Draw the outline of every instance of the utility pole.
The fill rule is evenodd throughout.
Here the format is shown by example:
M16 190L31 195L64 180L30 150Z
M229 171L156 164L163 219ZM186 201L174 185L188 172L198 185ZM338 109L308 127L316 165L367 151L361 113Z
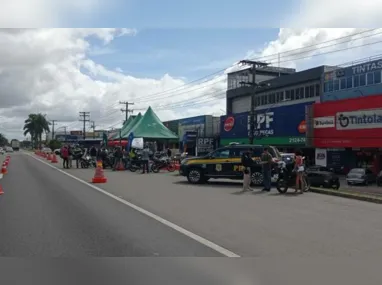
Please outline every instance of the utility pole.
M256 98L256 90L259 86L260 85L256 83L256 72L257 68L265 67L269 65L269 64L262 62L247 60L242 60L238 63L247 65L251 65L252 78L252 82L247 82L246 84L253 86L250 103L251 108L250 109L250 122L249 139L249 143L252 144L254 143L255 118Z
M52 125L52 140L54 140L55 125L56 125L57 120L53 120L51 121Z
M83 121L83 138L85 141L86 137L86 122L89 122L90 120L90 112L79 112L80 120L82 123Z
M125 122L127 121L128 117L128 113L132 112L134 111L129 109L129 105L133 105L135 104L130 102L124 101L123 102L119 102L119 104L125 105L125 109L121 109L122 112L125 113Z
M91 121L91 128L93 131L93 139L95 139L95 127L96 129L95 121Z

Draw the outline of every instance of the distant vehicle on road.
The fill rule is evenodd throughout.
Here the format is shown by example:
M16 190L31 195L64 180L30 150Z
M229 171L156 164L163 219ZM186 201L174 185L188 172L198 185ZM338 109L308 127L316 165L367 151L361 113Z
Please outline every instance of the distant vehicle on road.
M6 152L9 153L13 153L14 151L12 147L7 146L5 149Z
M4 148L2 147L0 147L0 154L4 154L5 152Z
M52 154L52 150L50 148L46 147L44 147L44 149L43 147L41 151L44 153L48 154Z
M60 149L56 149L52 152L54 152L54 154L59 155L61 154L61 150Z
M11 141L11 146L14 151L19 151L20 147L20 143L19 140L14 139L12 140Z
M359 168L352 168L348 174L347 173L346 180L348 185L352 185L359 184L368 185L372 183L376 182L377 178L375 174L369 169Z

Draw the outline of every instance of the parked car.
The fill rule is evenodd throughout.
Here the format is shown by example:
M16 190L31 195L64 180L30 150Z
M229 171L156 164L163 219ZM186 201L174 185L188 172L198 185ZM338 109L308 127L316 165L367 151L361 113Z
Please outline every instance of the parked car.
M377 185L378 186L382 186L382 170L378 173L376 181Z
M333 169L323 166L317 165L313 165L306 168L307 173L308 172L333 172Z
M181 162L179 173L183 176L187 177L188 181L193 184L206 183L210 178L219 179L221 178L226 179L239 180L243 179L243 167L241 164L241 159L242 153L252 148L254 164L251 168L251 183L255 185L261 185L263 182L262 165L258 162L265 146L258 145L230 144L229 146L223 147L218 149L203 157L187 158L183 159ZM272 170L273 181L276 181L278 176L277 167L277 163L281 160L281 156L277 148L272 146L268 146L268 149L273 159L274 164Z
M2 147L0 147L0 154L4 154L5 152L4 148Z
M56 149L55 148L54 153L59 156L61 154L61 150L60 149Z
M44 147L44 149L43 147L41 151L44 153L48 154L52 154L52 150L50 148L46 147Z
M9 153L13 153L14 151L12 147L7 146L5 149L6 152Z
M346 177L347 184L350 185L360 184L367 185L376 182L377 178L377 177L370 169L358 168L352 168Z
M309 180L311 186L316 187L320 187L329 188L337 190L340 188L340 180L338 176L334 173L330 171L315 171L309 170L311 171L307 172L307 176Z

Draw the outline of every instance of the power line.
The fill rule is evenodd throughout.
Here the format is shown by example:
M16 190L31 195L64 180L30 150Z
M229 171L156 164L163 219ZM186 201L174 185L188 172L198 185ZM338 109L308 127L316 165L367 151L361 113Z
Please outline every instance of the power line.
M95 121L91 121L91 126L90 127L93 131L93 138L95 138L95 127L96 129Z
M121 109L121 111L125 113L125 122L127 122L128 118L128 113L132 112L134 111L129 109L129 105L133 105L135 104L127 101L122 101L124 102L119 102L119 104L121 104L125 105L125 109Z
M295 56L308 53L314 52L315 50L319 50L338 45L369 37L371 37L382 33L382 32L374 33L370 35L366 35L355 39L351 38L346 41L337 42L331 45L328 45L324 47L316 48L318 46L335 41L348 38L367 33L377 30L378 29L370 29L368 30L352 34L338 38L315 44L291 50L279 53L258 58L263 60L268 57L278 56L276 57L279 58L280 54L288 54L287 57ZM226 77L221 80L219 80L211 84L200 86L191 86L190 88L197 87L193 89L185 89L187 90L176 94L170 94L178 91L168 92L172 90L180 88L180 87L173 88L166 91L157 93L150 95L142 97L140 98L143 99L149 97L151 98L147 101L160 100L166 98L173 97L190 92L196 91L204 88L218 84L218 83L226 81ZM360 47L364 45L359 45L361 46L349 47L343 49L316 54L298 58L291 59L280 61L278 63L294 61L301 59L310 58L310 57L319 56L340 51ZM161 94L170 93L169 95L155 98L153 98L150 96L160 95ZM304 50L298 53L289 54L289 53L298 50ZM315 49L305 50L310 47L316 47ZM114 113L116 111L109 113L108 117ZM183 86L188 85L192 82L188 82L190 83L182 85ZM145 101L141 101L138 103L144 103ZM364 44L369 46L370 44ZM209 76L203 77L205 78ZM212 74L218 74L214 73ZM372 44L376 43L371 43Z
M344 39L349 38L371 32L377 30L377 28L374 28L359 32L350 34L346 36L339 37L334 39L306 46L282 52L272 54L265 56L250 58L248 59L250 60L261 61L268 61L267 57L268 58L272 58L277 57L277 58L281 55L290 53L291 52L305 49L332 42L338 41ZM141 97L140 99L151 98L154 96L169 93L169 91L173 91L171 92L172 94L175 90L186 86L197 82L218 74L225 71L228 68L233 66L228 66L217 71L202 77L198 79L193 80L180 86L166 90L161 92L153 93L152 94ZM339 44L343 44L344 42L340 43L336 43ZM357 39L352 39L349 41L355 40ZM374 36L375 34L371 35L368 36ZM357 38L360 39L362 38Z
M83 121L83 138L85 141L86 137L86 122L89 122L90 120L90 112L79 112L80 120L82 123Z
M52 128L52 140L54 140L55 125L56 125L57 120L51 120Z

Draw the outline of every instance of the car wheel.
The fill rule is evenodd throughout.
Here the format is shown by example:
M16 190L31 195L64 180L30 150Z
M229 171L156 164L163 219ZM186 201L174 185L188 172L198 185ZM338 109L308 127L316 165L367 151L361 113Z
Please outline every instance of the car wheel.
M257 171L251 174L251 183L254 185L262 185L263 183L263 174L261 172Z
M194 168L189 171L187 177L188 181L193 184L198 184L203 183L204 179L203 180L203 175L201 171L201 170Z

